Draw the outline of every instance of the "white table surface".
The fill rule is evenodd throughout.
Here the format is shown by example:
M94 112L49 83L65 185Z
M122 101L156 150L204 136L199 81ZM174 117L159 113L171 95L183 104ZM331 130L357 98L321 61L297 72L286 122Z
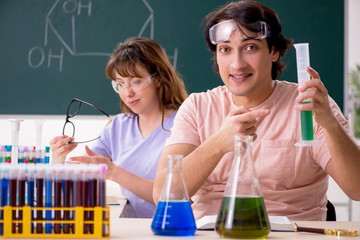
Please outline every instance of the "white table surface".
M110 239L158 239L162 240L173 239L204 239L208 240L215 239L223 239L213 230L197 230L194 236L190 237L182 237L162 236L154 235L151 228L152 219L126 218L119 218L124 206L125 206L126 200L121 194L119 186L113 182L109 184L107 182L107 196L117 199L117 205L109 205L110 209ZM309 240L313 239L320 240L324 239L335 240L343 239L348 240L360 240L360 222L337 222L315 221L294 221L298 226L305 227L335 229L349 229L358 231L358 237L339 237L321 234L302 232L271 232L266 239L277 239L296 240L300 239Z
M121 202L119 206L110 206L110 214L111 218L110 223L110 239L159 239L163 240L172 239L222 239L214 230L196 230L194 237L171 237L154 235L151 228L152 219L122 218L118 217L122 210ZM337 222L315 221L294 221L298 226L318 228L339 229L350 229L358 231L358 237L339 237L314 233L300 232L271 232L267 237L267 239L285 239L289 240L296 239L313 239L319 240L324 239L337 240L341 239L354 240L360 240L360 222ZM123 205L126 200L121 200Z

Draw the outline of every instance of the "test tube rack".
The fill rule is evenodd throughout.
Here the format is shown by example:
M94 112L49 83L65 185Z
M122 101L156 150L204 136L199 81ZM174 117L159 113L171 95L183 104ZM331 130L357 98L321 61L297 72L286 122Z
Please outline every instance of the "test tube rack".
M48 164L50 161L50 147L48 146L40 147L30 146L8 145L0 145L0 163L4 162L7 163L44 163ZM14 154L13 155L14 151L18 152ZM14 156L16 156L15 160Z
M109 207L92 207L94 208L85 207L28 207L30 206L18 207L5 206L0 208L0 214L3 216L0 220L0 224L3 230L3 235L0 235L0 239L9 238L31 238L38 239L42 238L53 239L64 239L68 238L75 239L108 239L110 235L109 219ZM32 213L36 211L52 211L52 215L54 216L55 211L66 212L64 211L74 212L74 218L70 220L36 220L32 219ZM62 228L60 233L55 233L53 228L51 233L45 233L45 224L49 224L53 225L58 224L62 225L69 224L71 230L65 234ZM12 218L13 211L22 212L22 220L16 220ZM84 220L85 212L92 212L94 216L94 220ZM40 233L36 231L35 224L42 224L43 232ZM84 227L84 226L93 225L93 232L87 231L84 234ZM16 231L13 233L13 226L16 226ZM19 232L19 226L21 226L21 232Z
M95 238L109 238L109 210L106 203L106 165L102 164L77 164L73 165L59 164L18 164L14 165L6 163L0 163L0 238L76 238L80 239Z

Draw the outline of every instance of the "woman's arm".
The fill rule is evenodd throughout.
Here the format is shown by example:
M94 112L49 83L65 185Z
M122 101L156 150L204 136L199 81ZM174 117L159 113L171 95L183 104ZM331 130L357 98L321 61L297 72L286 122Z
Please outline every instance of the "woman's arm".
M153 187L153 181L140 177L118 166L112 162L110 157L103 156L92 151L85 145L86 154L89 156L83 156L71 157L68 162L71 163L76 163L99 164L107 164L107 179L112 180L133 193L139 197L145 200L150 203L154 204L152 195Z

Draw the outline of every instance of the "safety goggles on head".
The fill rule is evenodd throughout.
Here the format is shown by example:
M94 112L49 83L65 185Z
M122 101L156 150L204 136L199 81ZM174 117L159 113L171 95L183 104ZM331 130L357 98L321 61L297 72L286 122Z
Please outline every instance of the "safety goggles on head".
M223 21L216 24L209 29L209 35L211 43L215 45L219 43L225 42L229 40L235 29L241 36L245 36L246 38L253 39L262 39L270 36L270 29L268 25L263 21L259 21L248 25L248 28L247 28L250 32L250 34L246 34L237 24L233 19Z

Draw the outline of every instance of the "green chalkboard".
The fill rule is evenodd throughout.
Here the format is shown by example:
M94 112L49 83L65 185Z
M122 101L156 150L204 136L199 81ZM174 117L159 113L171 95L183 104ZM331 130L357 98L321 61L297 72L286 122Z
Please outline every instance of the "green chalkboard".
M207 13L227 2L215 0L38 0L0 0L0 103L0 114L27 114L58 115L65 114L69 101L74 97L88 101L105 110L110 114L120 113L119 98L111 87L110 80L105 77L104 69L108 58L116 44L130 36L141 36L153 38L163 46L176 69L182 74L189 93L203 91L222 84L221 79L212 70L212 55L206 48L201 25L202 20ZM298 42L310 42L310 63L320 74L331 95L342 108L343 103L344 1L339 0L261 0L277 12L283 25L284 34ZM279 79L296 81L295 52L291 50L285 60L290 65ZM83 110L86 115L96 113Z

